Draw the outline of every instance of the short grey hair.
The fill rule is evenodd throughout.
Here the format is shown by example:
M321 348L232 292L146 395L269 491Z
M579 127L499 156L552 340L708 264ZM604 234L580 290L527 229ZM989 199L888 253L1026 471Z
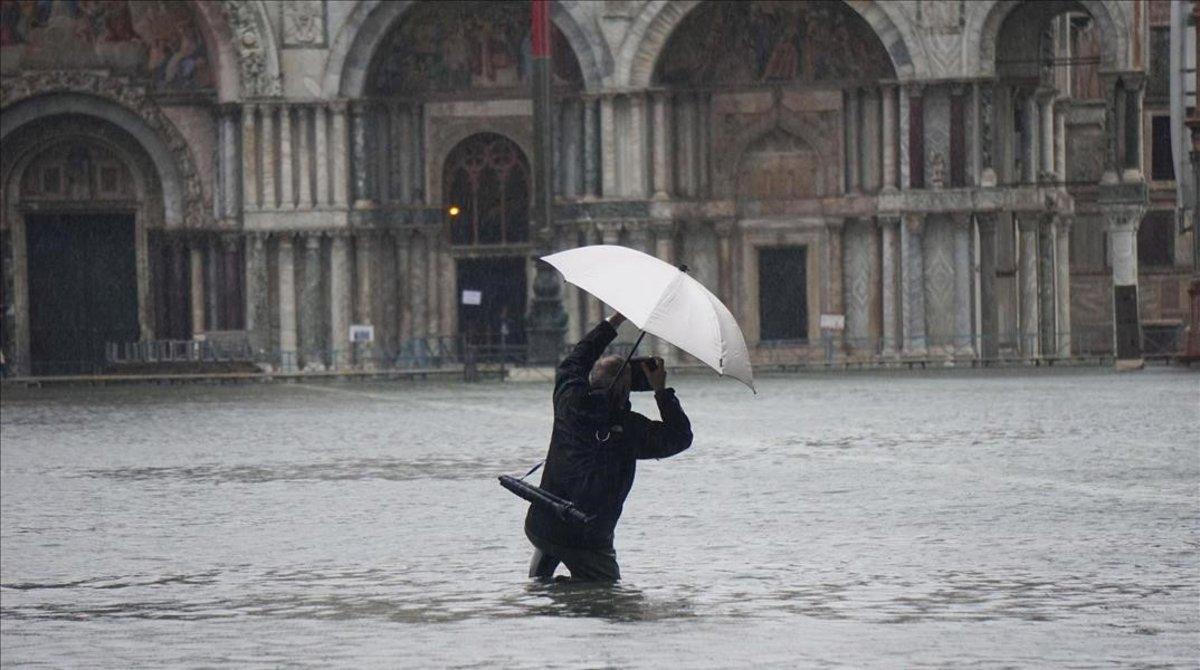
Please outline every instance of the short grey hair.
M615 355L610 355L603 357L596 361L591 370L588 379L590 387L594 389L608 389L618 377L624 361L623 357Z

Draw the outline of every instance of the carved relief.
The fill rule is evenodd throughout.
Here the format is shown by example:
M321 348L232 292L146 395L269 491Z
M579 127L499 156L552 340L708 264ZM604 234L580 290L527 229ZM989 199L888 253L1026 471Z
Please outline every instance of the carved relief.
M224 0L222 7L229 26L235 37L234 44L238 54L241 72L242 94L248 96L271 96L280 95L282 90L280 81L269 72L267 48L262 32L267 29L259 24L259 15L250 5L250 0Z
M283 4L283 47L304 47L321 48L327 46L325 4L320 0L290 0Z
M31 71L16 77L0 79L0 108L6 108L26 98L57 92L83 93L100 97L113 102L129 110L141 118L163 141L174 158L184 185L184 224L189 227L200 226L208 222L210 217L203 205L201 183L187 143L174 125L147 94L147 89L125 78L112 76L103 72L81 71Z

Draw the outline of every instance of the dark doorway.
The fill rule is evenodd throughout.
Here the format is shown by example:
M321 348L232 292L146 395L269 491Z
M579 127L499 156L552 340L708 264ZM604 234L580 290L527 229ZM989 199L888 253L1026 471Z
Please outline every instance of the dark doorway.
M525 345L524 316L526 301L526 259L522 257L490 257L457 260L458 314L459 332L467 344L485 347L504 345ZM479 305L470 304L475 298L478 298Z
M759 290L760 340L767 341L792 340L807 341L808 321L806 286L806 247L802 246L763 248L759 250Z
M103 366L105 342L128 342L139 340L134 230L133 215L72 215L31 215L27 219L31 372L36 375L94 373Z

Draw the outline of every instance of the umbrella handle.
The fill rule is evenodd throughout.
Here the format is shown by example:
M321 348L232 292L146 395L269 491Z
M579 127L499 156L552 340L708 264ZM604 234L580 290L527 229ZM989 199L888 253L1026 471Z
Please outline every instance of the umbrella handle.
M633 355L646 333L643 329L623 362L621 366L606 390L606 391L610 391L613 386L620 377L622 372L628 364Z

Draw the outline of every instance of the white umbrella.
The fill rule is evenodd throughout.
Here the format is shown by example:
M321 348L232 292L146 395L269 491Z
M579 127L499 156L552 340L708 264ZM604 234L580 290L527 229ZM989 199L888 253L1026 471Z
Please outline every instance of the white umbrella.
M680 269L645 253L617 245L593 245L560 252L541 258L561 273L566 281L586 291L618 311L642 330L657 336L694 356L721 374L738 379L754 390L752 369L744 337L734 317L721 301L699 282Z

